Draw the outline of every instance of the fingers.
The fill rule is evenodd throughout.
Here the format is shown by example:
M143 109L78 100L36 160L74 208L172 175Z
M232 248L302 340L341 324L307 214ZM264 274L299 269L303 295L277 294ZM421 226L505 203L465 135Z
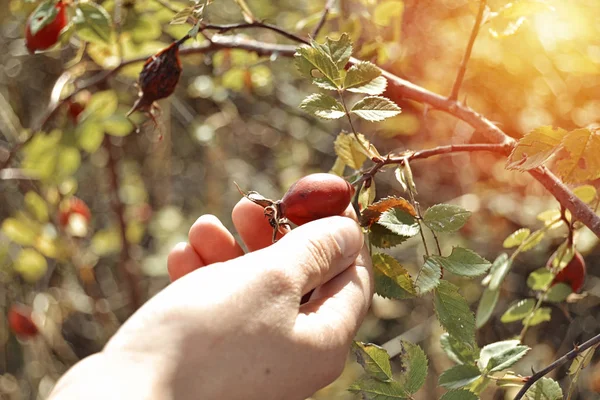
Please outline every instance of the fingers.
M206 266L214 263L227 261L241 256L245 253L238 244L233 236L225 227L218 218L212 215L203 215L194 223L189 232L189 242L191 246L197 253Z
M290 277L293 283L301 289L301 295L328 281L352 265L363 246L363 235L359 226L349 218L341 217L331 217L321 219L299 227L288 233L278 242L264 251L261 255L267 261L267 265L274 265L275 269L281 268L285 264L285 271Z
M232 219L235 227L247 248L250 252L262 249L271 245L272 241L273 229L270 225L268 220L264 215L264 208L258 205L243 197L232 210ZM278 238L283 237L278 232Z
M172 282L197 269L205 265L201 258L193 248L187 243L179 243L169 254L167 262L167 266L170 279Z

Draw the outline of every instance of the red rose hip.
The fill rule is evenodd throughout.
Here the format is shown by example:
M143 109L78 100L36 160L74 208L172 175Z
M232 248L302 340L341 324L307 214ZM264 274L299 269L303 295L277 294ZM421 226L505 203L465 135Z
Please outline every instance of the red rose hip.
M574 255L570 262L557 274L553 281L553 284L562 282L570 285L574 293L578 292L583 286L586 275L586 268L585 261L579 252L575 251Z
M48 49L58 42L61 32L67 24L67 15L65 6L61 0L59 0L54 6L49 0L41 4L30 16L27 22L26 31L26 46L30 53L35 53L35 51Z
M91 212L89 208L85 202L74 196L62 202L58 216L59 224L64 227L68 225L70 218L72 214L79 214L89 223L91 219Z
M8 314L8 323L11 330L17 336L24 338L32 337L38 334L38 329L32 319L32 310L30 307L20 304L13 304L10 308Z
M354 188L344 179L335 175L324 173L315 173L302 178L293 184L286 193L279 204L281 215L279 216L285 218L297 225L301 225L311 221L323 218L342 214L348 206L354 194Z

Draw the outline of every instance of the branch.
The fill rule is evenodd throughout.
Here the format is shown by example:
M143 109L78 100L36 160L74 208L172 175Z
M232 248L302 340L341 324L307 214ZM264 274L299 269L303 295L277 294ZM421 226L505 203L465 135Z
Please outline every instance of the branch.
M305 39L299 36L289 32L277 26L269 24L264 22L255 21L250 23L249 22L229 24L222 25L208 24L204 24L200 26L200 31L207 30L215 30L220 33L224 33L232 30L239 29L257 28L261 28L273 31L295 42L308 44L309 42Z
M110 141L110 137L106 136L103 143L108 155L107 168L109 178L111 202L112 208L117 218L122 243L119 264L119 269L122 276L126 281L129 289L129 294L131 305L133 311L137 310L141 304L141 296L139 284L139 274L137 268L130 256L130 250L126 232L125 208L119 197L120 190L120 186L117 168L117 159L114 153L115 148Z
M479 8L475 23L471 32L468 44L456 77L451 93L449 97L450 100L457 100L459 91L465 76L467 65L471 55L474 44L479 32L482 23L487 1L485 0L480 0Z
M312 38L316 39L318 35L323 27L325 23L333 5L335 2L335 0L327 0L323 13L311 36Z
M576 347L572 350L549 365L545 368L527 378L526 382L513 400L519 400L523 397L530 387L534 385L536 381L537 381L553 370L569 361L576 359L577 355L590 348L600 344L600 334L598 334L581 345Z

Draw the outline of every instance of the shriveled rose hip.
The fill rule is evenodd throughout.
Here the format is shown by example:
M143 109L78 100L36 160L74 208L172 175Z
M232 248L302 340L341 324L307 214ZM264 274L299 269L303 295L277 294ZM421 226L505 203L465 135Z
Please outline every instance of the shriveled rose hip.
M293 184L286 193L279 204L281 214L279 216L285 218L297 225L301 225L311 221L323 218L342 214L348 206L354 194L354 188L344 179L335 175L324 173L315 173L302 178Z
M556 276L552 284L561 283L565 283L571 286L573 292L575 293L579 291L583 286L585 280L586 274L586 268L585 261L580 253L576 251L572 259Z
M13 304L10 308L8 314L8 321L10 329L16 335L23 338L32 337L38 334L38 329L31 318L32 312L31 308L22 304Z

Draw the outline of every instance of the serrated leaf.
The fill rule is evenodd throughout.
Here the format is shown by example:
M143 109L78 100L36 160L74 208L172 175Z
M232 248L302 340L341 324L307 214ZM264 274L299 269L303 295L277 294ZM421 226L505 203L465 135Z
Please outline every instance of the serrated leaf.
M382 382L369 377L363 377L353 383L348 389L350 392L361 393L364 399L375 400L403 400L407 399L409 395L399 382L394 381L388 382Z
M506 169L514 169L524 171L539 167L551 157L558 148L562 139L567 132L561 128L555 129L550 126L543 126L533 130L520 139L508 158L506 165Z
M439 385L448 389L458 389L469 385L477 380L481 376L481 372L476 366L464 364L465 365L457 365L445 371L439 376L438 383Z
M498 290L500 286L504 280L510 269L512 265L512 261L506 253L501 253L494 261L490 270L489 278L490 277L488 288L491 290Z
M471 346L464 343L451 336L446 332L440 336L440 345L449 358L453 361L459 364L474 364L479 354L479 349L475 346Z
M427 376L428 362L426 355L419 346L406 341L402 341L402 350L399 356L401 364L402 373L399 379L399 383L403 386L408 393L413 394L417 392L423 385Z
M305 98L302 102L299 107L305 111L311 114L324 119L338 119L346 115L343 106L343 105L334 98L328 95L322 94L312 94Z
M405 199L400 197L391 196L379 200L371 205L361 213L360 220L361 226L366 227L370 226L379 220L380 216L385 212L394 208L400 209L412 216L416 218L416 211L412 205Z
M533 290L545 290L550 284L553 280L554 276L550 270L544 267L542 267L530 273L527 279L527 286Z
M401 184L404 191L410 192L414 195L418 194L416 186L410 165L407 160L401 164L395 171L395 176L398 182Z
M597 130L583 129L578 129L568 133L562 140L562 146L568 154L568 157L557 161L556 166L556 171L560 178L566 183L580 183L596 179L600 176L600 157L598 157L600 150L600 134Z
M375 180L371 179L368 183L368 188L367 186L367 182L363 182L363 183L359 192L358 198L358 202L359 210L362 211L373 203L376 197L376 184Z
M551 303L559 303L564 302L567 298L572 292L572 288L567 284L561 282L552 286L548 291L544 297L544 300Z
M354 352L358 362L369 376L383 382L387 382L392 381L392 373L390 361L390 358L386 350L376 345L358 342L355 341L353 347Z
M87 2L89 3L79 3L75 10L75 16L73 20L77 29L77 33L83 40L94 43L110 43L112 34L112 25L111 18L107 11L101 6L95 3Z
M41 30L45 27L53 22L56 18L58 14L58 10L55 5L55 1L51 0L48 0L41 3L34 11L29 18L28 22L32 36L34 36Z
M324 51L329 55L332 60L340 70L344 68L348 62L352 54L353 49L351 40L347 33L343 33L338 40L334 40L330 38L327 38L325 44L320 46L324 47Z
M404 236L400 236L392 232L383 226L378 224L373 224L369 229L369 239L371 244L375 247L384 249L394 247L404 242L408 239Z
M350 92L367 94L372 95L379 95L385 91L387 84L387 80L381 76L381 71L375 64L365 61L363 61L350 67L346 75L344 82L344 88Z
M479 276L485 273L491 267L491 263L480 256L471 250L459 247L454 247L450 256L446 257L433 255L433 256L429 257L439 263L441 267L455 274L463 276L472 277Z
M589 204L593 202L596 198L597 194L596 188L594 186L590 185L583 185L573 189L573 194L574 194L582 201L587 204Z
M478 307L476 313L476 328L478 329L482 327L489 319L492 315L496 305L500 294L499 290L491 290L490 288L486 288L483 293L479 302Z
M340 78L339 69L329 55L321 48L303 46L298 48L295 57L295 62L298 69L303 75L312 80L315 78L324 78L319 81L325 80L332 86L338 88L338 82ZM315 71L319 74L323 76L315 76Z
M312 83L322 89L334 91L337 91L338 89L328 78L316 77L312 79Z
M537 219L543 222L547 226L553 225L552 228L554 229L562 225L561 216L560 210L554 209L552 210L548 210L544 211L537 215Z
M434 292L434 302L435 312L438 319L443 328L452 336L469 344L475 343L475 319L466 300L459 294L458 287L443 279L436 288Z
M511 234L504 240L503 245L504 248L510 248L518 246L522 244L524 240L528 238L531 232L528 228L521 228Z
M47 204L45 200L39 195L35 191L30 191L26 193L24 198L24 202L27 209L39 222L44 223L48 222L49 218L49 213Z
M534 232L528 237L524 240L520 248L520 252L525 252L530 250L537 246L543 239L545 237L545 233L543 230L539 230Z
M419 225L415 217L414 217L402 209L398 208L393 208L382 213L377 222L377 224L383 226L393 233L406 239L410 238L418 234L420 229Z
M527 400L563 400L563 393L561 388L557 381L552 380L554 379L544 377L538 380L525 394L524 398Z
M577 371L587 367L591 363L594 353L598 347L598 344L585 350L577 355L571 364L568 370L568 374L571 375L575 374Z
M37 251L31 248L27 248L21 250L14 262L13 269L22 276L24 280L30 283L35 283L45 275L48 267L46 258Z
M446 393L440 397L440 400L478 400L479 398L477 395L467 390L453 390Z
M171 19L170 24L173 25L183 24L187 22L188 18L193 15L194 7L192 6L183 9L177 12Z
M458 206L446 204L439 204L431 207L426 210L423 216L424 223L431 229L438 232L453 232L457 231L464 226L464 225L471 216L471 212L464 209Z
M502 371L512 366L524 356L530 350L529 346L521 345L518 340L510 340L493 343L482 348L478 362L479 369L488 373Z
M548 307L541 307L535 311L523 320L523 324L527 326L535 326L540 324L551 320L551 315L552 309Z
M415 286L419 295L422 295L432 290L438 286L440 282L441 276L441 269L438 263L429 257L425 261L423 266L419 272L415 281Z
M364 98L356 103L352 106L351 112L368 121L377 122L400 114L401 110L395 103L385 97L377 96L370 96Z
M389 255L382 253L377 253L372 256L373 267L375 274L375 289L377 293L385 297L399 299L410 298L416 296L416 289L408 272L396 259Z
M501 317L501 322L508 323L521 320L528 316L532 312L534 308L536 303L534 299L522 299L513 303Z
M358 143L356 138L353 134L341 132L337 137L334 143L334 149L336 154L346 165L355 170L359 170L367 159L367 157L363 152ZM366 140L362 134L358 135L366 142Z

